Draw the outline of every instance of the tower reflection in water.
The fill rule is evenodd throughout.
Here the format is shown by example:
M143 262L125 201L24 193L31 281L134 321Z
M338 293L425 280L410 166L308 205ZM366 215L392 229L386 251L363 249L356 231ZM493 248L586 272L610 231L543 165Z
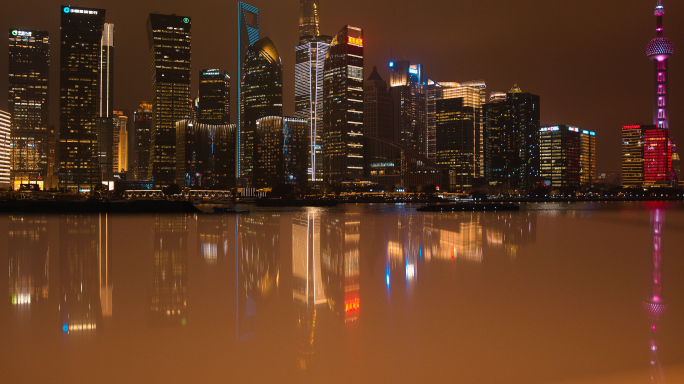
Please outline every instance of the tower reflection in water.
M187 315L188 301L188 257L187 253L188 241L188 229L189 215L156 215L154 219L153 236L153 267L151 303L151 315L153 323L159 325L172 325L177 326L186 325L188 321Z
M111 308L102 305L102 277L101 224L102 216L94 215L65 215L60 217L59 231L60 247L59 257L60 281L60 311L62 322L62 329L65 334L90 334L96 330L102 319L103 312L107 315L111 315ZM105 261L105 274L107 269Z
M240 342L253 338L256 334L257 303L263 302L272 297L279 284L280 238L281 217L279 213L265 213L260 215L239 215L237 221L236 236L237 240L236 263L237 276L236 281L236 339Z
M15 309L23 313L28 313L27 309L34 303L48 299L49 293L49 265L50 253L47 236L48 228L48 221L47 216L19 215L9 215L8 243L9 261L9 293L11 302Z
M663 212L659 208L651 212L651 220L653 235L653 263L652 292L650 298L644 301L642 305L647 317L650 321L650 340L649 344L650 352L651 378L652 382L659 383L664 382L664 377L658 353L658 343L657 336L658 324L668 310L668 306L663 303L661 294L662 286L661 270L662 266L662 246L661 237L663 218Z

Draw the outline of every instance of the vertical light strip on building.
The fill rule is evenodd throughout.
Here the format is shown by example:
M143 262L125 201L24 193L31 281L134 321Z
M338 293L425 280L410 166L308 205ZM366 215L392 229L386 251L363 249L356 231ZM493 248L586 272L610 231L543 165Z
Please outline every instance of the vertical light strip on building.
M4 111L0 111L0 187L4 188L8 188L10 183L10 129L11 117L9 113Z

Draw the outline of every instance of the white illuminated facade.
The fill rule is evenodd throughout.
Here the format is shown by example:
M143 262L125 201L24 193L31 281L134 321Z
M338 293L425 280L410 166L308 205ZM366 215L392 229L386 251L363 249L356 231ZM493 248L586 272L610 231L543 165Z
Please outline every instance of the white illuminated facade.
M308 174L310 183L322 182L322 155L321 130L323 126L323 79L325 58L329 47L329 40L320 36L317 41L308 41L296 47L295 84L295 118L308 119L310 126L309 136L310 140Z
M8 188L10 185L10 135L11 117L9 113L4 111L0 111L0 188Z

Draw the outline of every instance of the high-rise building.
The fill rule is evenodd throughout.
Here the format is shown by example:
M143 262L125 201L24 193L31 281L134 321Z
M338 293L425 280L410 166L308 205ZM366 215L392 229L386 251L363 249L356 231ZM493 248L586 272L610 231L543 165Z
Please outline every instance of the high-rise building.
M132 157L132 161L133 179L138 180L147 179L149 171L151 132L152 105L146 102L142 102L134 114L133 124Z
M245 144L243 140L247 137L243 135L242 110L243 106L242 95L242 88L243 70L245 63L246 55L248 48L259 40L259 9L243 2L238 2L238 45L237 82L237 105L238 109L237 118L237 128L236 157L236 180L244 174L242 162L244 156L243 153Z
M10 188L10 170L11 166L10 159L11 133L11 115L5 111L0 111L0 188Z
M274 188L284 184L302 187L306 187L308 180L307 174L309 147L309 130L308 121L304 119L274 116L267 116L256 121L255 144L256 148L254 162L254 185L258 188Z
M180 186L193 187L204 187L214 189L227 189L235 187L235 158L234 154L236 131L236 124L211 125L189 120L182 120L176 123L176 184Z
M198 113L197 120L199 123L213 125L226 125L230 123L230 77L227 72L219 69L205 69L200 72L199 92L198 103Z
M47 179L53 171L48 169L49 99L48 91L50 54L49 49L49 34L45 31L11 29L9 36L9 49L8 110L12 117L11 150L11 170L12 188L17 189L23 184L38 184L41 189L50 188L45 183Z
M661 129L657 124L655 128L644 130L644 150L643 154L644 160L644 187L665 186L670 186L672 178L672 142L669 129Z
M59 166L60 188L72 190L88 191L100 182L96 120L99 111L100 77L102 62L102 50L105 10L62 6L61 11L60 74L60 114L59 137Z
M324 65L324 82L323 87L324 97L323 172L324 181L330 184L338 184L345 180L357 180L362 178L364 170L363 145L363 32L360 28L345 25L334 38L329 48Z
M436 100L436 162L449 173L449 190L464 190L473 186L473 179L476 172L476 128L479 124L480 110L469 104L466 98L462 97L442 98Z
M394 140L398 145L423 153L427 151L426 137L427 129L427 100L423 83L422 64L411 64L407 60L389 63L392 70L390 85L394 103L393 109L394 113Z
M485 175L490 185L506 185L512 189L520 188L528 190L534 187L539 181L539 140L540 118L540 96L524 92L515 84L512 89L507 93L505 101L497 99L485 105L484 110L484 138L486 151L485 156Z
M309 120L310 131L308 136L310 140L308 174L310 183L319 185L322 181L322 147L321 134L323 123L323 85L324 63L332 38L320 35L318 12L318 0L300 0L300 17L299 22L300 38L296 50L295 79L295 117Z
M105 23L103 29L101 43L99 81L99 91L98 114L96 120L96 124L98 155L98 160L100 173L110 173L114 171L116 159L114 154L115 118L113 114L113 81L114 47L114 25L110 23Z
M191 73L191 19L187 17L174 15L165 15L153 13L149 15L147 25L152 73L152 88L153 92L150 157L148 177L155 186L165 186L173 183L175 175L175 148L176 138L174 127L177 121L189 118L191 113L190 83Z
M119 173L124 173L129 170L128 146L129 142L128 115L123 111L113 111L113 138L112 143L113 153L112 172Z
M474 179L481 177L482 139L482 108L486 86L483 81L468 83L476 85L467 85L460 83L440 82L438 87L430 89L429 102L435 104L435 118L434 129L429 123L427 131L435 131L436 162L449 172L449 184L451 189L463 189L472 187ZM461 99L461 104L446 100Z
M300 16L299 20L300 44L311 39L314 39L320 35L318 9L318 0L300 0Z
M595 170L595 132L565 125L545 127L540 128L540 172L543 185L558 188L575 188L592 183Z
M394 131L394 107L392 95L388 90L387 82L383 80L377 70L377 67L373 67L373 71L364 83L364 122L363 129L364 137L379 139L389 142L395 142Z
M241 120L240 142L241 148L240 153L241 157L240 164L241 176L249 186L253 181L254 158L256 149L254 140L257 120L267 116L282 116L283 95L282 91L283 79L283 69L281 60L277 50L270 38L266 37L251 45L247 50L243 68L241 106L242 115Z
M656 126L634 125L627 125L622 127L622 186L627 187L642 187L644 180L644 134L646 129L650 128L655 130Z

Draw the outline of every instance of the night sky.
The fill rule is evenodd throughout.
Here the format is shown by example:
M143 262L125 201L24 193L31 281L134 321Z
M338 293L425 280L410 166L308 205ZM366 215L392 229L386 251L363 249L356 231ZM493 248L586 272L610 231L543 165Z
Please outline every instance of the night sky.
M620 171L620 128L622 124L652 123L653 64L645 57L645 46L655 35L654 0L516 0L434 0L427 2L401 0L387 1L352 0L340 1L319 0L321 33L333 35L347 24L363 28L365 35L365 78L376 64L383 78L389 79L388 61L404 59L424 65L424 74L438 81L486 80L488 91L508 91L516 82L524 91L542 95L542 125L569 124L597 132L598 171ZM190 16L192 20L192 96L197 97L199 70L206 68L227 69L233 79L233 104L235 100L237 29L237 1L181 0L151 1L84 1L72 4L50 0L5 1L0 16L0 30L7 34L10 28L48 30L51 36L51 124L58 123L59 89L59 29L61 4L106 9L106 21L115 24L115 108L132 112L142 100L151 100L151 75L145 25L150 12ZM284 114L294 114L294 49L298 39L299 0L254 0L249 2L260 9L261 37L270 36L282 57L284 68ZM665 36L675 43L675 56L670 60L671 128L673 137L684 147L684 53L680 59L679 48L684 46L684 5L681 1L663 0ZM8 53L6 43L0 45L0 75L6 91ZM0 109L7 110L7 99L1 97ZM234 104L231 119L235 121Z

